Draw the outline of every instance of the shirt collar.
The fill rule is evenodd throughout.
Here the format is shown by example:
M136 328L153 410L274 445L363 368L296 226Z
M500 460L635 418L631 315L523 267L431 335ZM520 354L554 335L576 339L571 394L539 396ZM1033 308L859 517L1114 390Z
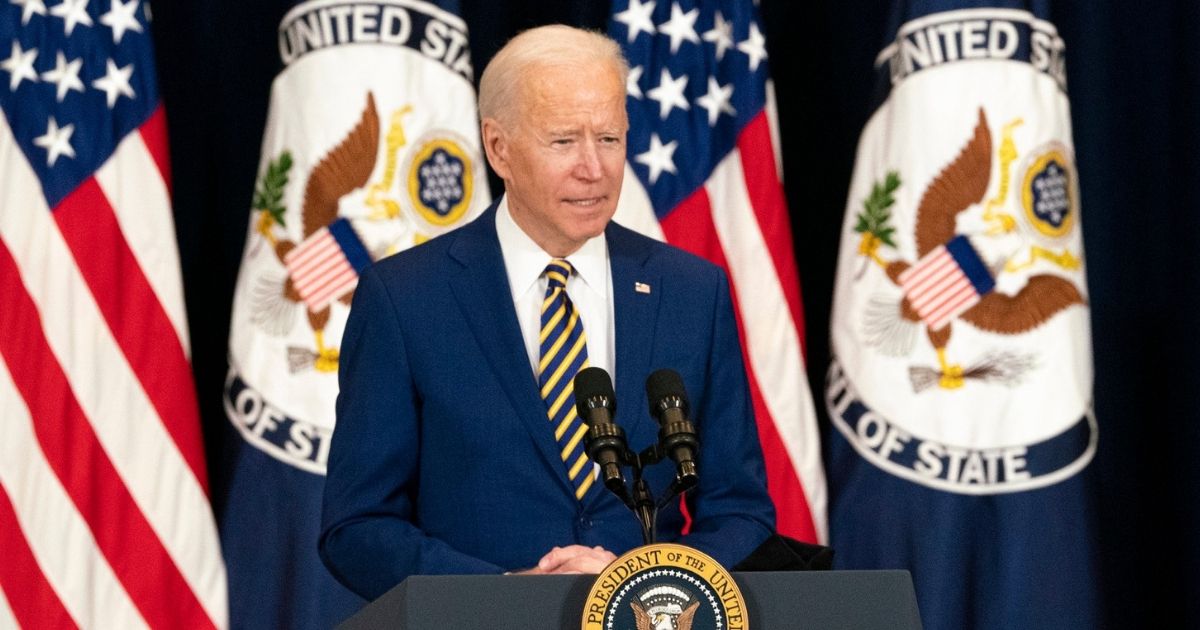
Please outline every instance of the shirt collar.
M502 197L498 204L496 215L496 228L514 301L536 284L548 264L554 257L547 253L530 238L514 221L508 209L506 197ZM586 241L580 249L567 257L577 275L589 289L601 295L605 295L609 269L607 243L603 233Z

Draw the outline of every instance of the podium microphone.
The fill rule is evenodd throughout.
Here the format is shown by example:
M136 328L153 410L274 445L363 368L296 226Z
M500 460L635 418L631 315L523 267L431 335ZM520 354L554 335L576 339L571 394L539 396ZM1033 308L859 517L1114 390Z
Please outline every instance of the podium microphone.
M574 391L577 413L589 427L584 447L589 457L600 466L601 481L610 490L626 501L628 493L621 467L628 448L625 434L622 428L613 422L616 409L615 394L610 376L605 370L597 367L589 367L579 372L574 378Z
M659 442L662 449L676 463L676 479L671 490L681 493L698 483L696 456L699 449L699 441L693 425L688 419L689 405L682 379L678 373L669 369L660 369L651 374L646 381L646 390L651 414L660 425Z

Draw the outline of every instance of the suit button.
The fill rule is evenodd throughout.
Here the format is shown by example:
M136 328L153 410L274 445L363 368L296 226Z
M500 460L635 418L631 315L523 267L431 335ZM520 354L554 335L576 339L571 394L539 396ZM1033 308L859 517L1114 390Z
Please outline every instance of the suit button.
M578 520L578 525L580 529L590 529L593 525L593 521L585 516L581 516Z

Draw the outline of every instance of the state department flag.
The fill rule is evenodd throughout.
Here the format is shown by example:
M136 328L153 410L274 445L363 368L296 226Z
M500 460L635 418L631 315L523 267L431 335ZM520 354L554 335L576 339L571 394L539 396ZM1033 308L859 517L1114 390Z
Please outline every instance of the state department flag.
M724 268L729 275L758 431L765 458L768 488L777 509L778 531L810 542L825 541L825 484L815 412L807 382L803 352L803 317L789 221L781 180L773 94L769 77L765 38L756 6L748 0L693 1L619 0L614 3L608 34L621 44L632 67L626 89L630 125L626 177L616 217L617 222L701 256Z
M1090 466L1098 439L1092 407L1092 363L1080 204L1065 72L1066 44L1048 17L1047 2L956 3L927 0L898 3L892 20L895 30L876 58L879 86L876 108L862 131L842 233L832 323L832 358L825 399L833 424L828 451L831 535L839 569L910 569L925 628L1093 628L1099 625Z
M326 460L335 423L339 345L359 272L366 264L470 222L490 201L479 141L466 25L457 14L457 2L374 0L347 5L321 0L296 3L281 20L275 37L283 66L273 84L246 244L234 300L224 404L229 421L241 438L227 455L229 487L219 525L230 578L232 623L244 627L330 628L364 604L335 581L318 559L317 542Z
M228 625L226 578L208 494L204 451L190 364L189 341L171 207L165 120L157 89L147 4L138 0L63 0L54 4L30 0L0 3L0 313L0 627L213 628Z

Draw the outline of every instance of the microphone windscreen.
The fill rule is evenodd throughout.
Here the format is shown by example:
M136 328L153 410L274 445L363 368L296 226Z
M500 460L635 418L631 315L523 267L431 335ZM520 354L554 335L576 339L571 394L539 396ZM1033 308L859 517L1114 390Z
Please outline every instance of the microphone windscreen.
M589 367L577 373L574 380L574 393L576 404L576 408L581 418L588 418L587 411L589 407L588 401L597 397L602 397L606 399L610 412L615 414L615 394L610 375L600 367Z
M669 369L661 369L654 372L647 378L646 385L647 398L651 415L657 417L661 410L660 406L663 400L671 397L678 398L685 409L688 405L687 396L682 378L676 371Z

